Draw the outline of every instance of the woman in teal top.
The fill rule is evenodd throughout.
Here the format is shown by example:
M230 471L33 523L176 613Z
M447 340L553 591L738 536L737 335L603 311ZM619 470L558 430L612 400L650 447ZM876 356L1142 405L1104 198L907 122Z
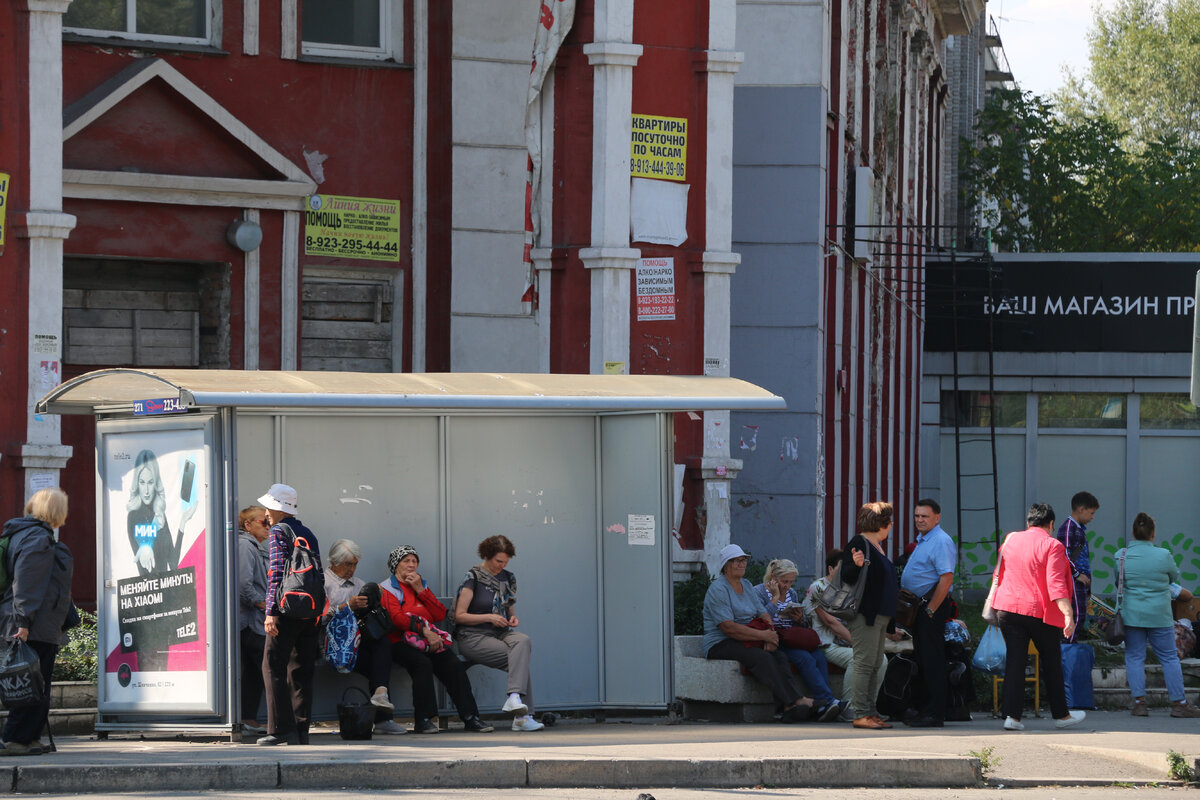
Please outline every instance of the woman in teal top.
M1154 545L1155 523L1149 515L1139 511L1133 522L1132 531L1134 539L1125 550L1117 554L1118 564L1123 560L1124 585L1118 608L1126 627L1125 660L1127 679L1133 703L1131 713L1135 716L1148 716L1145 682L1145 661L1147 642L1153 648L1162 668L1172 705L1171 717L1200 717L1200 709L1186 701L1181 667L1176 648L1171 602L1171 584L1180 581L1180 571L1169 551Z
M736 660L771 691L783 722L792 723L811 719L812 700L800 694L792 680L789 662L779 648L779 639L771 625L770 615L744 576L749 557L738 545L729 544L721 550L721 573L708 588L703 606L704 637L703 648L709 660ZM756 619L761 627L751 627Z

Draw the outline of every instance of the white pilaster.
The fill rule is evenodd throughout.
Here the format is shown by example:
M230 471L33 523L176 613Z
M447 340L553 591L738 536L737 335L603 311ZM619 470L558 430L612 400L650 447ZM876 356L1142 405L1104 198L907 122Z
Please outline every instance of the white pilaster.
M709 0L709 48L705 62L708 116L706 120L705 251L702 264L704 279L704 375L730 376L730 278L740 262L740 256L732 252L733 124L734 77L743 61L743 54L734 50L736 26L736 0ZM719 568L718 553L731 539L731 484L742 466L742 460L730 458L730 413L726 411L706 411L704 415L704 447L701 467L706 508L705 551L710 573L714 575Z
M414 66L413 137L412 278L412 319L408 329L411 334L411 371L424 373L426 364L427 245L427 222L428 196L427 161L429 98L428 86L429 72L428 36L429 29L428 0L413 0L413 62ZM393 371L402 371L403 353L400 344L404 338L399 330L395 330L393 338Z
M552 289L552 277L553 271L552 252L551 248L534 248L530 253L537 274L538 300L536 315L539 343L538 370L542 373L550 373Z
M21 446L22 467L26 469L25 486L27 495L33 483L58 485L58 473L71 455L71 448L62 446L59 415L34 415L34 403L55 386L61 379L62 284L63 242L75 225L75 217L62 212L62 18L71 0L28 0L29 22L28 110L29 126L29 211L15 216L12 228L16 236L28 240L28 310L29 326L27 348L27 440Z
M243 55L259 55L260 7L259 0L243 0Z
M590 369L592 373L603 373L606 361L622 363L627 373L629 354L630 275L641 252L629 247L630 201L630 143L633 69L642 53L642 47L632 43L634 0L596 0L594 42L584 45L584 51L594 69L591 246L579 252L585 268L591 270L591 318Z
M261 248L244 253L244 296L243 335L244 343L243 368L247 370L259 370L260 329L259 325L261 293L260 269L261 263ZM243 214L243 219L256 224L260 224L260 212L256 209L246 209Z
M299 0L281 0L280 7L281 35L281 47L280 58L288 60L297 60L299 51Z
M283 213L283 229L281 261L281 357L280 370L296 370L298 366L300 294L299 245L301 213L293 211Z
M628 374L631 283L631 273L636 266L641 251L624 247L588 248L580 251L580 257L585 268L591 270L590 331L590 352L589 367L592 374L604 374L606 363L623 363L622 374Z

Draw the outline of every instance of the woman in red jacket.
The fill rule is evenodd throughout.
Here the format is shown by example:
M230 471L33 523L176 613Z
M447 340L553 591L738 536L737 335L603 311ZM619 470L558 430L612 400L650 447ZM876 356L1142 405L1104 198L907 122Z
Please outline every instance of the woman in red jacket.
M433 625L445 618L447 611L417 571L420 559L414 547L406 545L395 548L389 555L388 566L392 578L380 584L382 601L396 627L390 635L393 659L408 671L412 684L415 733L437 733L439 728L431 719L438 714L433 682L435 675L445 687L468 731L489 732L495 729L482 721L462 663L450 648L449 638Z
M1008 534L1001 548L987 602L995 611L1007 651L1002 710L1006 716L1003 729L1009 731L1023 730L1022 716L1025 690L1025 669L1028 646L1032 640L1040 655L1041 673L1056 729L1076 725L1086 717L1085 712L1068 708L1059 645L1063 637L1069 638L1075 629L1072 572L1063 544L1055 538L1054 509L1047 503L1034 503L1027 514L1027 530Z

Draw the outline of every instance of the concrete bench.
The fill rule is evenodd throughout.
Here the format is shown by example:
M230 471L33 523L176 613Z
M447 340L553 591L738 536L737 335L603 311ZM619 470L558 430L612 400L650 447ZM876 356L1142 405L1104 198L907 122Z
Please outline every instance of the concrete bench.
M673 653L676 698L682 703L684 718L728 722L758 722L769 721L774 717L775 705L770 692L752 676L742 674L740 663L727 660L707 660L702 648L702 636L674 636ZM842 691L842 672L831 665L830 686L835 696L840 696ZM811 691L797 674L795 680L802 692L811 697Z

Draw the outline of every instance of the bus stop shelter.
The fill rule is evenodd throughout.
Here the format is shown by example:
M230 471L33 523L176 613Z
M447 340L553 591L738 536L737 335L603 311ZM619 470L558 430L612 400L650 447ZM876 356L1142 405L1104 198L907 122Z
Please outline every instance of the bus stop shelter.
M387 579L386 556L398 544L412 544L420 554L420 572L439 596L452 596L485 537L501 533L515 542L520 626L534 641L533 671L539 708L664 708L673 700L671 554L674 412L782 409L784 400L746 381L714 377L448 373L432 374L111 369L92 372L62 384L38 402L38 412L96 416L97 565L100 666L97 729L234 730L238 721L237 514L276 481L296 487L299 517L318 537L324 552L340 537L356 540L364 552L356 575L369 582ZM472 682L483 710L501 702L504 676L493 670L472 670ZM314 717L330 716L342 690L330 672L319 672ZM399 714L409 698L393 690Z

